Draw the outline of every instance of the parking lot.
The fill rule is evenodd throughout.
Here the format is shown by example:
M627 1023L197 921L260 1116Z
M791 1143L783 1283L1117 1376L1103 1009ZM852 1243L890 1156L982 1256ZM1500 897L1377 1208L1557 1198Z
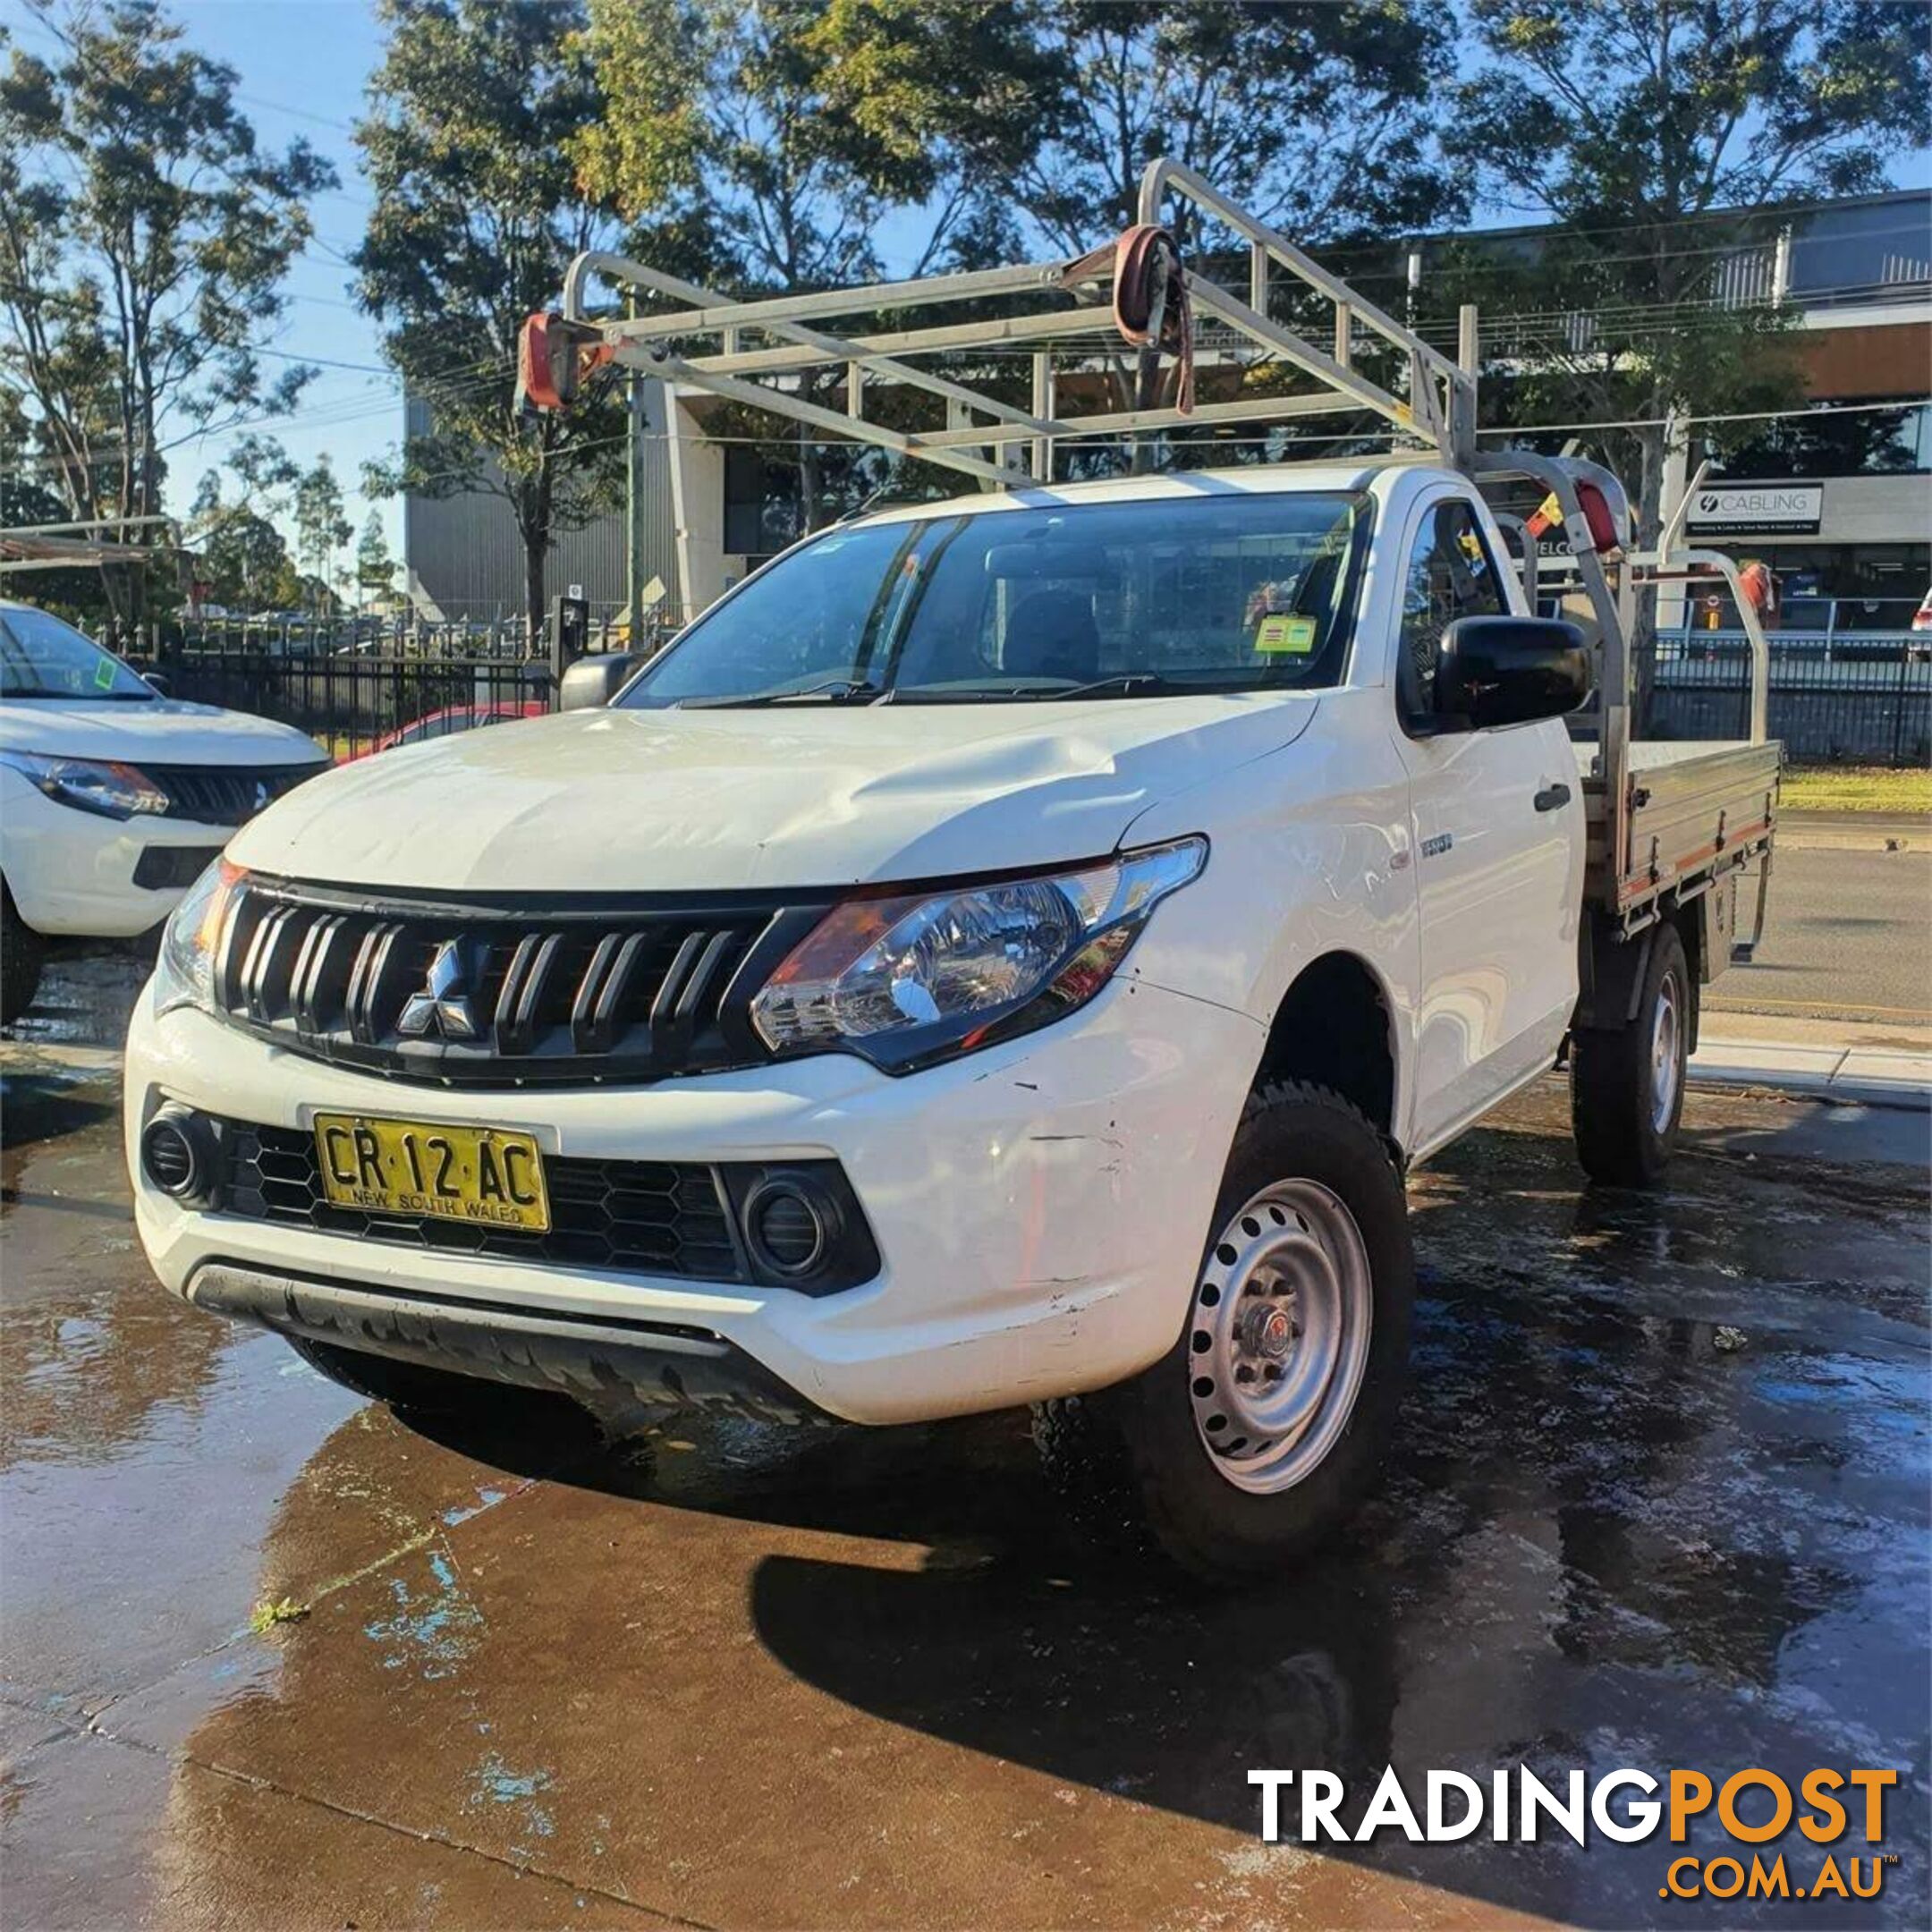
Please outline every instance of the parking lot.
M114 1051L135 969L113 958L60 968L39 1017L0 1046L6 1078L0 1440L6 1917L18 1926L783 1925L1494 1926L1516 1914L1588 1924L1928 1922L1927 1116L1694 1093L1674 1186L1655 1197L1589 1191L1572 1160L1563 1088L1547 1081L1412 1182L1423 1294L1404 1445L1377 1502L1328 1562L1258 1595L1204 1597L1063 1521L1014 1416L884 1433L673 1421L647 1440L606 1449L569 1417L510 1402L487 1435L430 1442L315 1376L275 1338L227 1327L154 1289L134 1241L116 1133ZM1250 1767L1331 1767L1349 1777L1525 1763L1538 1768L1898 1767L1878 1901L1659 1905L1666 1847L1606 1843L1262 1845ZM289 1618L251 1633L256 1606L286 1603Z

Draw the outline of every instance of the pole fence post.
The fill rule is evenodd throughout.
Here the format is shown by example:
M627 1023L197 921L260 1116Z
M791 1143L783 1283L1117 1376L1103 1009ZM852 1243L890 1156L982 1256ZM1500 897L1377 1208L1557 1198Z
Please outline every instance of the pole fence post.
M643 617L644 556L644 440L646 423L644 402L644 373L633 366L628 377L626 587L628 647L633 653L641 648ZM627 314L634 319L638 309L635 291L627 297Z

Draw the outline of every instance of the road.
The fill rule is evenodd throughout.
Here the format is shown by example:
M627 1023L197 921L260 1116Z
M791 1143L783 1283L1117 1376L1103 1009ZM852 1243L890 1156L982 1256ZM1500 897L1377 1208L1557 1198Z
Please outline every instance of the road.
M1932 1024L1932 852L1788 850L1780 845L1775 858L1768 930L1754 965L1733 969L1708 991L1708 1004L1717 1009L1919 1025Z
M114 1115L114 1046L127 989L99 962L55 975L46 1016L0 1049L7 1135L0 1222L0 1796L9 1925L28 1928L587 1926L1195 1928L1655 1923L1670 1845L1539 1841L1262 1846L1248 1768L1336 1768L1359 1797L1391 1761L1419 1798L1425 1768L1530 1764L1558 1791L1566 1768L1902 1766L1883 1848L1898 1855L1877 1902L1672 1906L1674 1925L1922 1925L1928 1921L1928 1567L1924 1119L1696 1092L1674 1185L1655 1197L1589 1191L1573 1164L1560 1083L1538 1088L1413 1184L1420 1278L1414 1393L1384 1491L1331 1557L1253 1596L1182 1592L1064 1524L1013 1416L886 1433L677 1421L624 1448L507 1396L493 1424L429 1441L311 1373L275 1338L228 1326L159 1292L133 1243ZM296 1618L251 1632L251 1608L287 1601Z

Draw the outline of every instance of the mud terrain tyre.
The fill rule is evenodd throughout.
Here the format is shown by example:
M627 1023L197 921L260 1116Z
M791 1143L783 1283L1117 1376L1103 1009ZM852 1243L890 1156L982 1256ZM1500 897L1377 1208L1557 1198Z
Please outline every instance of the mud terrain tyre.
M465 1418L482 1417L505 1392L494 1383L385 1356L347 1349L303 1337L285 1336L293 1351L323 1376L356 1394L383 1402L406 1416Z
M44 962L45 944L42 936L23 923L7 887L0 882L0 1024L11 1025L30 1009L38 990Z
M1152 1540L1182 1569L1216 1584L1255 1581L1309 1554L1349 1517L1369 1490L1392 1431L1405 1378L1413 1296L1413 1259L1403 1183L1379 1134L1361 1113L1333 1093L1307 1084L1276 1084L1251 1096L1237 1130L1184 1326L1172 1350L1140 1376L1096 1395L1040 1405L1034 1436L1059 1485L1099 1500L1119 1496Z
M1592 1181L1612 1185L1648 1186L1661 1179L1674 1153L1681 1117L1689 1043L1694 1023L1696 994L1681 937L1674 926L1665 923L1654 930L1634 1019L1615 1029L1577 1029L1571 1044L1572 1123L1579 1160Z

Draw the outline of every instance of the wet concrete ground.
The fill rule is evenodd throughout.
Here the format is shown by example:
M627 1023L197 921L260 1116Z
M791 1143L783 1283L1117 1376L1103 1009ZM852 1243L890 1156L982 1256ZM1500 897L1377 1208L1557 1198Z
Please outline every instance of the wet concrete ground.
M1379 1498L1326 1563L1255 1596L1215 1599L1181 1589L1064 1527L1014 1418L880 1433L674 1424L646 1443L606 1451L564 1417L509 1402L487 1432L431 1442L314 1376L278 1341L199 1315L151 1286L133 1241L114 1125L113 1017L132 979L120 962L86 962L55 979L47 1013L0 1047L6 1114L0 1285L0 1694L5 1917L10 1927L972 1926L1493 1926L1517 1913L1589 1925L1928 1922L1927 1117L1698 1095L1674 1187L1657 1197L1588 1191L1569 1154L1561 1089L1537 1091L1413 1184L1423 1294L1405 1441ZM1248 1768L1332 1767L1363 1789L1391 1761L1419 1794L1425 1768L1589 1768L1897 1767L1883 1897L1851 1906L1662 1902L1663 1843L1262 1846ZM305 1614L252 1635L250 1610L285 1598ZM1808 1871L1818 1855L1793 1833L1775 1848Z

